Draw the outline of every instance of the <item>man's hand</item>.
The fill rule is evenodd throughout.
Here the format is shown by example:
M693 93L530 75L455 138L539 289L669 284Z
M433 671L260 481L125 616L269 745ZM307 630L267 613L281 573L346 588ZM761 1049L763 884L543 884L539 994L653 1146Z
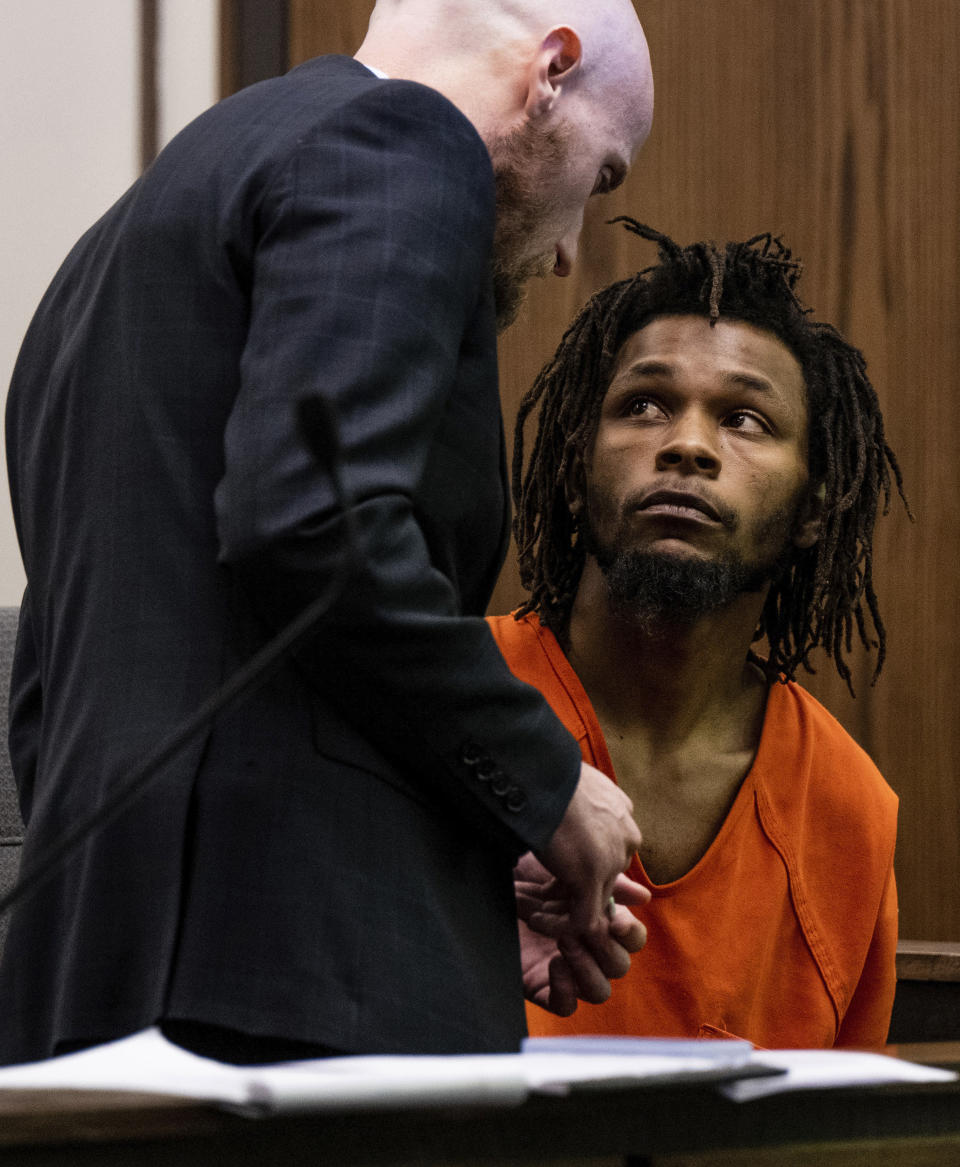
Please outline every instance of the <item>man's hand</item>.
M564 900L558 884L531 853L521 858L514 872L525 996L542 1007L563 1017L574 1013L579 1000L600 1005L611 993L611 980L624 975L629 967L631 954L640 950L646 940L646 929L624 905L640 906L651 899L650 890L622 875L614 882L615 905L586 933L578 936L572 929L568 902Z
M580 778L564 816L547 845L537 856L550 873L556 877L568 902L572 931L576 934L587 934L598 922L614 888L617 878L629 865L642 840L640 831L632 817L632 802L607 776L587 763L582 763Z

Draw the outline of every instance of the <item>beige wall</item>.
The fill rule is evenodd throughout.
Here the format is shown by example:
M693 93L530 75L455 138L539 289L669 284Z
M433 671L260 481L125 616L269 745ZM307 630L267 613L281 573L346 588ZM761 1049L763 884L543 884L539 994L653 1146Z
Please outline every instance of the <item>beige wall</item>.
M74 239L131 180L135 172L137 151L136 62L136 5L129 0L97 0L79 5L69 0L36 0L5 6L0 51L2 151L6 179L0 187L0 380L3 398L22 335L45 286ZM5 484L5 463L0 517L0 604L18 604L24 581Z
M139 157L139 4L134 0L12 0L4 5L0 53L0 148L4 162L4 181L0 188L0 396L3 402L22 335L45 288L73 242L136 177ZM165 139L216 98L216 0L161 0L159 49L160 137ZM5 463L0 453L0 605L18 604L24 583L6 487Z

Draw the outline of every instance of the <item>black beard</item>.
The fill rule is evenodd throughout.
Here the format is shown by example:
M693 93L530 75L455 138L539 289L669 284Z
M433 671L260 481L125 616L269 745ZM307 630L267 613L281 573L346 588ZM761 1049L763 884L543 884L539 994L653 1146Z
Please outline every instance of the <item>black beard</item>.
M637 626L650 637L671 629L690 627L701 617L729 606L740 594L762 592L775 572L774 565L758 568L750 567L737 557L711 560L646 551L627 551L597 558L606 580L611 607L615 614Z
M588 520L584 522L581 534L584 550L594 556L605 578L612 613L638 627L646 636L666 635L670 630L689 628L700 618L729 606L741 595L759 593L789 570L795 551L793 543L785 534L793 526L786 509L770 517L761 534L767 536L777 529L785 533L778 553L764 562L747 564L739 554L732 553L713 559L644 550L624 550L613 546L601 547L595 539Z
M667 635L670 630L689 628L700 618L729 606L741 595L761 592L789 571L796 549L790 534L795 528L800 505L798 500L794 505L779 509L767 517L755 535L758 545L778 545L779 549L760 562L747 563L739 553L731 552L713 559L644 550L624 550L614 541L602 547L595 536L588 512L581 523L581 540L585 552L594 556L605 578L612 612L640 629L647 636ZM731 511L727 525L736 524L737 516Z

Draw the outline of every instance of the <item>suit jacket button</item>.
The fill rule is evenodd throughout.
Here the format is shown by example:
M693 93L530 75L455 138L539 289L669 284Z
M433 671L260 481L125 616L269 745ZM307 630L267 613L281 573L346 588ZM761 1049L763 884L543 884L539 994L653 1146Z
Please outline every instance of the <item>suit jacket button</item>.
M524 810L528 804L528 800L524 791L516 786L512 786L507 793L506 802L506 807L510 812L518 813Z
M512 788L509 777L502 771L498 770L492 777L491 786L491 790L496 796L501 797L507 795Z
M489 781L498 772L495 764L492 759L486 757L481 759L475 768L477 778L482 781Z
M462 762L466 765L472 767L478 766L483 756L481 748L475 743L471 742L467 742L461 747L460 756Z

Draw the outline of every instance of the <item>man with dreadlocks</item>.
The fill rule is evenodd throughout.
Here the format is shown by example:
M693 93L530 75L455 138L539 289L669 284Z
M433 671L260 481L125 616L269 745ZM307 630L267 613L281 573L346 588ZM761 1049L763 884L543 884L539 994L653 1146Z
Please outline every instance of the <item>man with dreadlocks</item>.
M583 1005L568 1019L528 1007L531 1034L614 1033L712 1037L736 1035L768 1047L882 1044L894 996L897 911L893 864L897 800L872 763L823 707L791 679L821 645L850 686L848 652L854 632L884 660L884 635L871 576L872 533L878 505L903 485L862 356L830 326L812 321L794 291L801 269L780 241L767 236L719 247L701 242L685 248L631 219L627 228L659 245L659 264L607 288L587 303L520 406L514 464L520 570L529 598L514 615L490 620L515 675L540 688L580 743L583 757L620 784L633 801L645 837L630 874L652 891L647 948L603 1005ZM549 917L550 883L529 856L518 871L518 896L543 901L538 922ZM540 424L524 471L523 425L538 407ZM762 637L768 646L765 660L750 649Z

